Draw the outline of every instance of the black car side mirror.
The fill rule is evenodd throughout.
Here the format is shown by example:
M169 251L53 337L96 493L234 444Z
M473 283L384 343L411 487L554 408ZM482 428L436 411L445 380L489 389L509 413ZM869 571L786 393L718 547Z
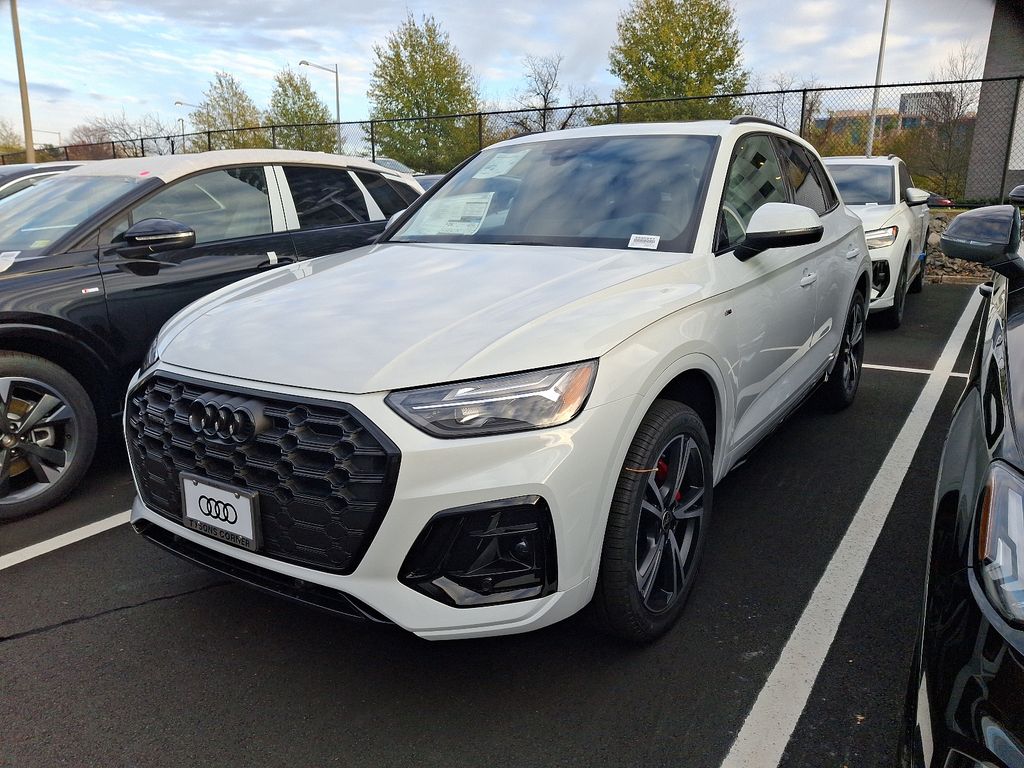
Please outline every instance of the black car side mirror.
M1009 194L1009 203L1019 206L1024 206L1024 185L1018 185L1011 190Z
M194 230L187 225L174 220L161 218L149 218L136 223L124 233L124 246L118 250L123 257L142 257L161 252L189 248L195 245L196 239Z
M948 256L982 264L1000 273L1010 277L1024 274L1024 260L1020 253L1021 225L1021 213L1015 205L997 205L984 207L963 213L954 218L940 239L940 247L943 253Z

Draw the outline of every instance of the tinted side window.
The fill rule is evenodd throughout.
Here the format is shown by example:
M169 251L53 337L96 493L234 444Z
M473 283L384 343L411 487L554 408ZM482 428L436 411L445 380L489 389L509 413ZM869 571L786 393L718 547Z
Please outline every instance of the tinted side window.
M813 170L810 157L804 148L786 139L778 139L789 185L793 193L793 203L810 208L820 215L824 214L828 209L823 191Z
M742 138L734 150L727 178L722 206L719 216L719 224L716 250L728 249L738 244L745 236L746 228L755 210L767 202L789 202L779 162L770 139L763 135L749 135Z
M831 181L828 174L825 170L824 165L815 157L811 155L811 162L814 170L824 194L828 210L831 210L839 204L840 200L839 195Z
M134 208L132 212L133 223L149 218L168 218L187 224L195 230L197 243L201 243L266 234L273 231L265 173L263 167L243 167L206 172L171 184Z
M364 196L348 172L340 169L317 167L285 166L283 170L293 197L300 228L304 230L366 222L369 218Z
M384 177L378 174L370 172L356 171L358 177L379 207L386 218L407 207L407 203Z
M904 201L906 200L906 188L914 186L912 178L906 166L902 161L898 165L899 200Z

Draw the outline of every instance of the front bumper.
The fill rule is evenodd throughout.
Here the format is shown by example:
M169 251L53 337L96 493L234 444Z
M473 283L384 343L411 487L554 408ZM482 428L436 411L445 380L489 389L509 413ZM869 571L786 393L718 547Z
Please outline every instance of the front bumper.
M180 541L189 548L201 547L215 554L219 561L232 560L278 576L262 582L232 573L227 574L296 599L303 599L274 584L311 585L351 598L357 611L338 611L391 622L427 639L478 637L527 631L562 620L585 606L592 596L607 512L618 471L619 449L634 403L628 398L586 408L576 419L558 428L483 438L440 440L420 432L390 410L380 393L344 397L401 449L401 466L391 502L380 526L355 570L347 575L331 573L238 548L198 533L148 507L137 497L131 513L132 524L154 539L152 527L161 529L161 538ZM557 591L540 598L469 608L448 606L401 583L398 578L405 558L428 522L440 511L524 496L539 496L549 506L557 551ZM300 396L324 398L324 393L296 392L268 385L261 389L276 397ZM211 385L243 387L252 383L205 376ZM168 367L160 373L173 376L177 373Z

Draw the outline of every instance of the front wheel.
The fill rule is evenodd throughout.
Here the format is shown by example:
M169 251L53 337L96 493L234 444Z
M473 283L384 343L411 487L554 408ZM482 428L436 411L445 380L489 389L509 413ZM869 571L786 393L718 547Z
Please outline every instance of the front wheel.
M865 323L864 296L857 289L849 306L838 357L831 373L822 387L822 394L828 406L835 411L842 410L852 404L859 386L864 355Z
M631 444L612 501L601 558L600 571L592 605L593 614L602 630L634 642L649 642L666 632L677 620L694 583L706 539L713 497L712 454L705 427L697 413L682 403L658 399L647 413Z
M0 520L11 520L47 509L61 500L79 483L90 463L96 446L97 428L95 412L90 399L78 381L62 368L42 358L22 353L0 352Z

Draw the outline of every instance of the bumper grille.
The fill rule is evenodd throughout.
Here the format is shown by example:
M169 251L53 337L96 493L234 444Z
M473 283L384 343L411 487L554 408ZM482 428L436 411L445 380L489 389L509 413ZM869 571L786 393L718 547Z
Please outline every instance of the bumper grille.
M179 473L187 472L259 492L261 554L335 573L352 573L380 525L393 495L400 459L398 448L371 422L350 406L326 401L292 398L285 400L259 392L215 387L196 381L155 376L141 382L129 395L126 411L126 438L140 495L149 508L179 523L183 519ZM256 437L243 444L191 431L188 412L196 401L256 396L269 423Z

